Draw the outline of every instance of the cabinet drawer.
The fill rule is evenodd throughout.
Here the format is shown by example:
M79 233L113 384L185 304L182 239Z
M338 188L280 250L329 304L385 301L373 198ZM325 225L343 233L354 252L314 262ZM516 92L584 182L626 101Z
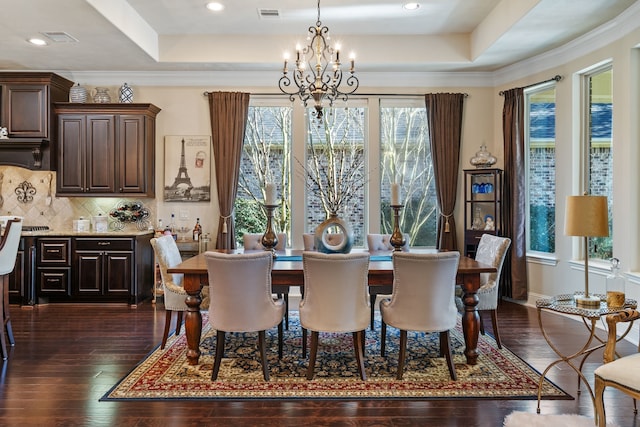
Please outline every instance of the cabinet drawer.
M42 238L38 239L37 254L37 266L69 266L71 257L70 258L71 244L70 239L63 239L55 238L57 239Z
M75 243L75 250L87 250L110 251L132 251L134 247L134 240L130 238L76 238Z
M70 268L46 268L48 269L38 268L38 287L39 295L46 296L58 295L67 297L71 295Z

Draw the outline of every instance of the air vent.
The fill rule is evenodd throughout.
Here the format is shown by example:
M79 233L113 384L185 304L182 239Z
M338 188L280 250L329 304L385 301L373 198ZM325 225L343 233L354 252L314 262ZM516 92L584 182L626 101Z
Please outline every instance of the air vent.
M41 33L54 42L59 43L73 43L78 42L78 40L65 32L43 32Z
M278 19L280 18L280 14L279 10L275 9L258 9L258 13L261 19Z

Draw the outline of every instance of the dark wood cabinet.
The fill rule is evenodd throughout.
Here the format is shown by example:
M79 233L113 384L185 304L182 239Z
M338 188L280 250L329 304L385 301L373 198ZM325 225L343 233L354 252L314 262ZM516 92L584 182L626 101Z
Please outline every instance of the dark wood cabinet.
M160 110L152 104L66 104L56 104L55 110L58 115L58 128L59 136L57 194L68 196L136 196L155 197L155 117Z
M13 272L8 275L8 290L10 303L21 303L22 297L25 293L26 275L25 252L24 247L25 243L23 238L21 238L18 249L15 265Z
M71 238L41 238L37 240L36 259L36 273L37 293L39 297L55 297L65 300L71 297Z
M3 164L10 164L36 170L55 170L55 164L56 156L55 152L56 122L54 114L53 103L67 101L72 82L56 74L47 72L0 72L0 125L7 127L9 139L5 140L0 146L0 153L3 157Z
M486 233L497 235L501 235L503 227L502 197L503 187L503 171L499 169L480 169L464 170L465 178L465 217L464 254L471 257L475 257L476 249L482 235Z
M126 301L132 288L132 279L134 271L134 240L130 238L76 238L74 256L74 295L80 299L100 297L104 302L112 298Z

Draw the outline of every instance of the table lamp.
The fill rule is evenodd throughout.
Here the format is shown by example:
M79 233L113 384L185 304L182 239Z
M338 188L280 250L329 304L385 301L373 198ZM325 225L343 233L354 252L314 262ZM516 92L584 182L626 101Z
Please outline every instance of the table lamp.
M609 236L607 198L604 196L583 195L581 196L568 196L566 200L565 223L565 235L572 236L579 236L584 238L585 291L583 296L578 295L575 299L577 305L589 307L600 307L600 298L589 295L588 277L589 241L589 237L604 237Z

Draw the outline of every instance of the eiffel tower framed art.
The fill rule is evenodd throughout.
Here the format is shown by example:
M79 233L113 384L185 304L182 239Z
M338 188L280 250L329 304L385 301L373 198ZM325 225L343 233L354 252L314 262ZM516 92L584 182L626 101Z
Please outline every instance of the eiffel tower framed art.
M212 163L211 158L211 136L179 136L172 135L165 136L164 187L164 202L210 202L211 176Z

